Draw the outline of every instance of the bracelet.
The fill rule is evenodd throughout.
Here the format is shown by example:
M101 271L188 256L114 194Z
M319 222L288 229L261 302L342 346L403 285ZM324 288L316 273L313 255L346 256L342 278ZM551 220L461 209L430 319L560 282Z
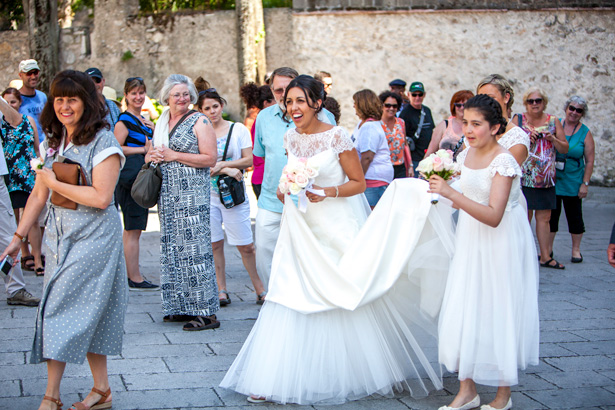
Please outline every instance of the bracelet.
M18 240L19 238L21 242L25 242L26 240L26 238L18 233L16 232L15 231L14 236L18 237Z
M339 187L337 186L333 187L335 188L336 192L335 198L338 198L339 194Z

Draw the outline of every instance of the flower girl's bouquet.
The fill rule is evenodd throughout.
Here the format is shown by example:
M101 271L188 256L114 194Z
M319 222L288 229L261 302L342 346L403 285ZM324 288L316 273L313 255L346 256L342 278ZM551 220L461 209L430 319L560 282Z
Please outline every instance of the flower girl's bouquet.
M454 154L453 151L441 149L420 161L417 170L424 179L428 179L433 175L438 175L446 181L448 181L459 173L459 166L453 159ZM439 200L440 195L432 192L431 199L432 204L437 204Z
M307 208L307 202L306 191L312 192L318 195L324 196L324 192L321 190L312 189L314 179L318 174L319 169L310 159L302 158L290 158L288 164L284 167L278 186L281 193L285 194L289 193L298 196L298 207L301 212L305 212Z

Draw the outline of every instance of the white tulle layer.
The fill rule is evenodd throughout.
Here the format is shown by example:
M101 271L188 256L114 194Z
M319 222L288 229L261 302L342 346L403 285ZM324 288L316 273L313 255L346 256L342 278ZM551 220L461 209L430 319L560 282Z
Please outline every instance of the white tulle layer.
M525 211L521 205L514 205L504 216L499 227L493 228L479 222L464 212L460 212L456 238L456 252L452 260L439 323L439 349L440 361L451 372L458 371L460 381L469 378L480 384L495 386L510 386L518 383L518 368L525 369L527 365L538 365L539 331L538 304L538 266L534 242Z
M339 309L311 314L303 314L273 302L266 302L245 344L220 385L246 395L262 396L273 402L305 404L337 404L374 394L390 396L396 391L409 390L413 396L426 396L430 390L441 389L441 368L437 363L437 347L434 335L428 334L419 323L420 315L409 302L407 311L399 311L399 300L407 298L407 289L398 286L392 293L353 311ZM414 324L407 318L417 314Z

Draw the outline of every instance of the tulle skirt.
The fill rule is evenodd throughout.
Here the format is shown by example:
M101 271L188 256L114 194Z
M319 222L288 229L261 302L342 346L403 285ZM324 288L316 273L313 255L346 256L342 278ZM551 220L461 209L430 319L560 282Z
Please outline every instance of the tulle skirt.
M506 212L499 226L492 228L478 221L464 212L460 212L456 236L456 251L451 264L439 321L439 360L450 372L458 372L460 380L471 379L480 384L495 386L510 386L518 383L517 370L538 364L539 330L538 305L538 265L534 241L525 211L521 205L517 204Z
M399 301L406 297L402 289L396 289L380 299L351 311L339 309L310 314L303 314L271 301L265 303L255 324L243 347L220 385L246 395L261 396L272 402L306 404L339 404L374 394L392 396L395 391L409 390L414 397L426 396L430 390L441 389L441 369L437 362L437 347L435 335L425 331L419 314L414 321L409 320L410 315L417 314L411 305L408 312L399 309Z

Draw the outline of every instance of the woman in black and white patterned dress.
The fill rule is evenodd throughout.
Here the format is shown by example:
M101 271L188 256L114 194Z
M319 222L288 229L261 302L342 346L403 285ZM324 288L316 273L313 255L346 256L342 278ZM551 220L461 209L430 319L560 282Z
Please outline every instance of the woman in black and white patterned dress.
M197 102L197 94L193 82L186 76L174 74L166 79L162 89L160 101L169 107L161 115L154 133L153 147L147 154L145 160L161 164L163 180L158 204L161 232L161 284L164 321L187 322L182 329L191 331L216 328L221 325L214 314L219 310L218 292L211 244L210 221L209 167L215 165L217 157L216 135L206 115L189 110L189 105Z

